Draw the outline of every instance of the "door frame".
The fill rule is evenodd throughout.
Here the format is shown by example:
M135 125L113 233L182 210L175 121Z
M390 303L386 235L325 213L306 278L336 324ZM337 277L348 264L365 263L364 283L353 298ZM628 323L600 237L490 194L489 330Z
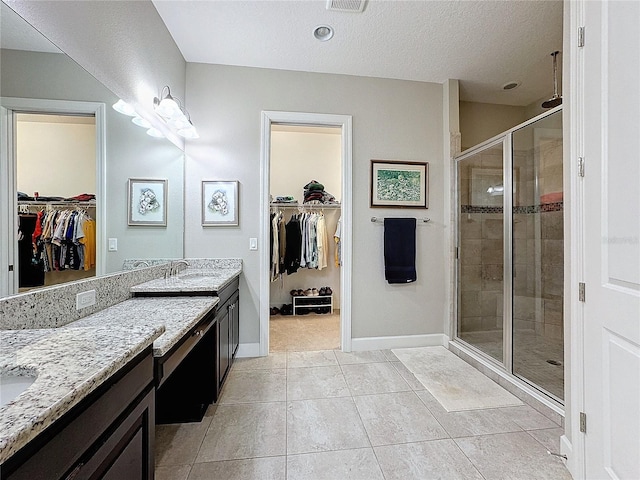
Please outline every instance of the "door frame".
M105 246L106 242L106 173L106 107L104 103L92 102L4 97L0 97L0 174L2 180L0 201L8 207L0 210L0 251L8 253L0 256L0 297L18 293L17 250L13 244L17 234L17 191L15 146L16 138L14 114L24 112L68 115L73 114L93 115L95 119L96 141L96 214L97 218L96 227L96 276L104 275L106 266ZM9 272L9 265L14 265L14 270Z
M274 111L261 111L260 207L260 236L259 240L260 260L260 298L259 307L260 329L259 356L269 355L269 309L270 287L269 277L270 225L269 219L271 128L271 124L284 124L300 126L341 127L342 176L341 233L341 248L342 258L340 291L341 295L340 307L341 311L341 349L347 352L351 351L351 303L352 281L352 124L352 117L348 115Z

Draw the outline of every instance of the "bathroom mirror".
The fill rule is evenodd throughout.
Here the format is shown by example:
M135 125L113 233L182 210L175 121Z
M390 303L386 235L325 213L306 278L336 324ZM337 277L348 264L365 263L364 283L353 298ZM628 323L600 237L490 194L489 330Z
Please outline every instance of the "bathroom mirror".
M88 209L90 214L94 212L97 232L96 275L107 274L122 270L125 259L166 258L183 258L184 153L167 139L154 138L146 134L146 129L134 125L129 117L116 112L112 107L118 97L51 43L39 32L4 3L0 3L1 9L0 93L4 126L2 142L12 148L18 144L14 129L14 119L21 113L40 113L38 105L49 102L53 105L80 104L103 105L94 120L97 159L103 151L103 166L97 164L93 192L81 181L91 176L67 165L67 176L73 183L76 172L77 194L97 194L95 210ZM20 192L20 179L21 171L31 173L25 194L32 198L37 190L39 196L72 197L69 189L58 192L52 186L38 187L38 176L42 176L42 186L60 169L54 155L40 148L41 163L37 167L14 168L14 150L6 150L0 166L0 175L6 195L0 203L0 245L3 258L1 262L3 286L0 296L18 293L17 271L11 272L18 249L14 235L18 217L18 202L5 191L12 192L14 183ZM166 180L166 205L162 205L167 225L128 225L128 183L131 178ZM27 143L34 148L46 136L37 133ZM72 123L92 123L92 119L80 118L78 122L63 120ZM27 99L24 107L15 107L22 102L15 99ZM54 284L76 279L62 279ZM37 116L29 115L25 117L32 120Z

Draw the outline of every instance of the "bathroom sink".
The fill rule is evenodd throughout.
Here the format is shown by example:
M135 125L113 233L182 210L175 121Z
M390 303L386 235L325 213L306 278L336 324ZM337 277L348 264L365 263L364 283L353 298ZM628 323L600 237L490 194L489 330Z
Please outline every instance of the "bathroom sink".
M0 375L0 408L13 400L32 385L38 377L29 375L23 375L19 374L2 372Z

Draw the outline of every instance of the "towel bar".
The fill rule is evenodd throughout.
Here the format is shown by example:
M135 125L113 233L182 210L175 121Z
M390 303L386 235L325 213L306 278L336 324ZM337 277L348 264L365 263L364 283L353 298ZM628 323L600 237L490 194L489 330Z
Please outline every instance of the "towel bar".
M371 222L374 223L384 223L384 218L380 218L373 216L375 217L371 217ZM423 223L427 223L431 221L431 219L429 218L422 218L424 219L420 219Z

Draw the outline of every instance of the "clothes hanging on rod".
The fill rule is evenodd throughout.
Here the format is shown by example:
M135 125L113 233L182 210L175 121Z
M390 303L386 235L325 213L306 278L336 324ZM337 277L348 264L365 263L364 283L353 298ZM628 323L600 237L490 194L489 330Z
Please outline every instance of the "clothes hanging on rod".
M33 235L36 229L38 218L38 214L27 213L21 212L18 216L18 235L19 287L35 287L44 285L44 266L42 262L37 256L37 251L34 250Z
M276 209L272 210L271 217L271 280L275 281L285 272L290 275L302 268L321 270L327 267L330 255L328 238L324 214L320 211L314 210L307 211L301 208L297 214L293 214L285 224L283 212Z
M96 230L95 221L84 208L78 206L60 207L48 205L44 208L39 205L28 205L29 209L35 207L39 209L35 215L36 221L29 239L33 253L33 260L39 264L43 272L61 271L66 269L87 271L94 267L96 262ZM26 205L20 205L20 209L24 209Z

